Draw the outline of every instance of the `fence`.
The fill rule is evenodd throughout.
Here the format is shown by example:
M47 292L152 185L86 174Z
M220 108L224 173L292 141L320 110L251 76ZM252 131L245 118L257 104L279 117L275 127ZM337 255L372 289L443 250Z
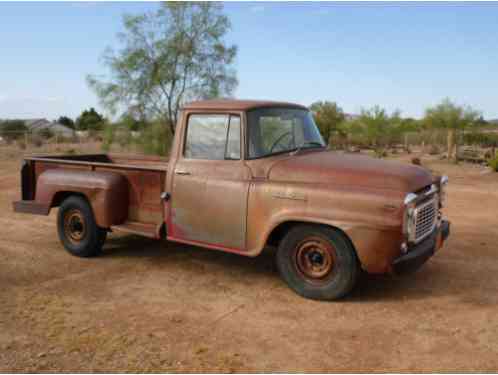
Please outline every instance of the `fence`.
M2 132L0 136L0 153L3 152L41 153L60 153L64 154L79 153L99 153L103 152L103 132L97 132L90 134L76 134L68 136L67 134L55 133L45 136L41 133L25 132ZM113 144L111 148L113 152L132 152L132 148L125 145Z
M118 128L110 127L98 132L76 132L67 134L50 132L10 131L0 131L0 153L35 153L42 154L46 153L57 154L100 153L105 152L141 154L166 155L169 151L172 140L171 133L163 126L156 125L148 127L140 132L136 132Z
M0 153L35 153L68 154L113 152L118 153L151 154L166 155L172 140L170 132L163 127L151 127L141 132L125 131L118 129L95 132L76 132L71 135L56 133L44 134L40 132L19 131L4 131L0 133ZM447 132L443 130L422 130L418 132L406 132L387 139L382 140L386 153L417 152L432 154L438 154L446 152L447 142ZM467 131L458 133L458 141L459 147L463 153L470 148L475 152L482 153L484 158L494 155L498 144L498 132L485 130L483 131ZM369 140L362 134L348 134L346 138L333 134L330 140L331 148L338 149L375 150L377 140Z

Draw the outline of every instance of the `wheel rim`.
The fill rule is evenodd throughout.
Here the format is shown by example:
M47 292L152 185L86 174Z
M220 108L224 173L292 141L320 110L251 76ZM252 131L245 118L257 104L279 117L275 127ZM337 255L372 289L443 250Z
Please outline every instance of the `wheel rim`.
M84 218L82 214L79 210L69 210L64 216L64 232L67 239L74 243L78 243L82 241L86 234L86 226Z
M295 257L295 264L298 271L304 278L313 283L319 283L328 280L333 274L337 261L335 248L327 240L317 237L310 237L301 242L296 248Z

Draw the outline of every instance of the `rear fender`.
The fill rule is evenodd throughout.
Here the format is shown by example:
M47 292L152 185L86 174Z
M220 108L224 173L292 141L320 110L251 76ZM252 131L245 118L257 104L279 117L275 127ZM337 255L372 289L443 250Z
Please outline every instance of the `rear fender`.
M49 208L59 206L66 197L73 194L80 194L86 197L92 208L97 225L104 228L121 224L127 219L129 202L128 201L128 181L124 176L118 173L105 171L95 171L73 170L56 168L47 170L39 175L36 186L35 202Z

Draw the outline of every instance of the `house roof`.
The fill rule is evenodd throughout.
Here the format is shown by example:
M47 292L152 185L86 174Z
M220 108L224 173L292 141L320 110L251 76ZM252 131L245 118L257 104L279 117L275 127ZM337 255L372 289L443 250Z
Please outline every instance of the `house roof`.
M294 108L307 109L306 107L299 104L284 102L273 101L253 100L218 99L214 100L207 100L195 101L188 103L183 106L183 109L192 110L231 110L246 111L252 109L264 107L290 107Z

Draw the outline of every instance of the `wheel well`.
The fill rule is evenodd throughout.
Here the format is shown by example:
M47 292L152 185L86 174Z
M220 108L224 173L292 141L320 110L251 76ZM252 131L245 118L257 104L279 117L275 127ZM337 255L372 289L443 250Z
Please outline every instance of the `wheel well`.
M329 225L319 223L296 221L288 221L280 224L273 229L269 236L267 240L267 245L274 246L276 247L284 237L287 232L292 228L298 225L311 225L323 227L330 228L342 234L350 244L356 254L356 249L353 243L347 234L341 229L337 227Z
M52 197L51 207L56 207L60 206L62 202L66 199L71 196L79 196L87 200L87 198L84 194L71 191L60 191L55 194L53 198Z

